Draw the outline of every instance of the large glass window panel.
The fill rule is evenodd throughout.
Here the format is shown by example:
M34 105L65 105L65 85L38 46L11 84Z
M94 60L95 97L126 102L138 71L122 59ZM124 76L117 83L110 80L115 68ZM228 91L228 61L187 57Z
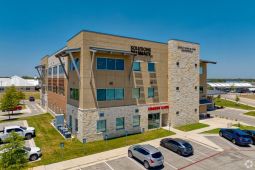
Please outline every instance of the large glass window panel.
M140 64L140 62L133 62L133 71L141 71Z
M154 88L150 87L148 89L148 98L153 98L154 96Z
M105 101L106 99L106 89L97 89L97 101Z
M116 59L116 70L124 70L124 60L122 59Z
M155 63L148 63L148 71L151 72L155 72Z
M97 58L97 69L101 69L105 70L106 68L106 58Z
M116 128L117 130L124 129L124 117L120 117L122 118L116 118Z
M106 120L98 120L97 123L97 132L106 132Z
M148 114L148 129L150 129L159 128L160 126L160 113L155 113L153 114Z
M106 100L114 100L115 96L115 89L106 89Z
M140 97L140 88L133 88L132 91L132 98L137 99L141 98Z
M137 127L140 126L140 115L134 115L133 118L133 127Z
M107 70L115 70L116 68L115 59L112 59L108 58L107 61Z
M118 88L116 89L115 90L115 100L123 100L124 98L124 89L122 88Z
M203 73L203 67L201 65L199 70L200 74L201 76Z

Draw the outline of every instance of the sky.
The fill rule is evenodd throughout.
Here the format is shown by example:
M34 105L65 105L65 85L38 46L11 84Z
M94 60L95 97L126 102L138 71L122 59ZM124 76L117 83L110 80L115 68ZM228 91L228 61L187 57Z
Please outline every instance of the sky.
M153 0L99 0L68 0L27 0L23 1L17 0L0 0L0 76L24 75L33 76L38 76L34 67L39 64L41 58L46 55L54 53L59 49L65 46L67 40L80 31L84 29L101 32L163 42L166 42L171 39L178 39L200 43L200 47L201 51L200 58L209 60L216 61L217 65L209 65L208 72L208 78L255 78L255 57L254 53L255 47L255 1L249 0L244 1L228 0L195 0L191 1L185 0Z

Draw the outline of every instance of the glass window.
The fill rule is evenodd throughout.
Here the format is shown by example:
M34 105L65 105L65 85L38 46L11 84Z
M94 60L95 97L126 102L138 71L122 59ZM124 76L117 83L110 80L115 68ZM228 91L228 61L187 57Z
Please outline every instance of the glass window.
M112 59L108 58L107 61L107 70L115 70L115 59Z
M80 68L80 62L79 58L76 58L75 61L76 66L79 72Z
M120 117L122 118L116 118L116 130L124 129L124 117Z
M59 74L64 74L64 69L65 65L64 63L62 68L62 65L59 65Z
M140 126L140 115L134 115L133 118L133 127L137 127Z
M51 76L52 74L52 68L49 68L48 71L48 75Z
M153 98L154 96L154 88L150 87L148 89L148 98Z
M124 70L124 60L122 59L116 59L116 70Z
M140 88L133 88L132 91L132 98L137 99L141 98L140 97Z
M70 88L70 98L75 100L79 100L79 89Z
M150 63L149 61L148 66L148 71L151 72L155 72L155 63Z
M200 93L203 93L204 91L203 86L200 86Z
M106 89L97 89L97 101L105 101L106 99Z
M97 69L106 69L106 58L97 58Z
M140 62L133 62L133 71L141 71L140 64Z
M113 89L106 89L106 100L114 100L115 96L115 90Z
M115 89L115 100L123 100L124 98L124 88L119 88Z
M78 129L78 119L75 119L75 130L77 133Z
M97 132L106 132L106 120L98 120L97 123Z
M199 69L200 75L203 74L203 68L204 67L200 66L200 71Z

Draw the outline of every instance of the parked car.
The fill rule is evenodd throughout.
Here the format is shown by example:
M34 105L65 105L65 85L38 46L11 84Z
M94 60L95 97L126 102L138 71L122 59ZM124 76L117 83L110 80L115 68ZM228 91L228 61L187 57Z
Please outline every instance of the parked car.
M220 129L219 134L220 136L224 137L229 140L233 142L231 143L242 145L248 145L252 143L252 141L249 135L241 130L239 129L232 129L222 128L224 129Z
M160 141L160 146L164 147L179 154L179 155L186 156L193 155L193 149L192 145L188 142L184 140L178 138L172 139L174 138L165 138Z
M35 101L35 99L32 95L31 97L30 95L29 100L31 102Z
M34 161L38 159L38 158L42 156L41 149L38 147L24 147L24 149L28 156L28 158L30 161Z
M42 156L41 149L38 147L23 147L23 151L26 152L27 156L27 159L31 161L35 161L36 160L40 157ZM5 150L1 150L0 153L1 154L2 154L8 151L7 149L3 149Z
M250 137L252 141L252 144L255 145L255 130L243 130L243 132L247 133Z
M20 105L16 106L14 109L8 110L2 110L3 112L8 111L13 111L22 110L22 106Z
M130 147L129 146L128 152L128 156L132 158L133 157L134 157L143 163L144 167L147 169L149 169L151 167L158 167L163 165L164 163L164 158L161 152L156 148L150 145L134 145Z
M26 139L30 139L35 136L35 129L34 127L30 127L16 126L7 126L1 131L0 132L0 143L4 142L6 138L8 138L10 134L10 133L14 131L14 132L18 133L18 134Z

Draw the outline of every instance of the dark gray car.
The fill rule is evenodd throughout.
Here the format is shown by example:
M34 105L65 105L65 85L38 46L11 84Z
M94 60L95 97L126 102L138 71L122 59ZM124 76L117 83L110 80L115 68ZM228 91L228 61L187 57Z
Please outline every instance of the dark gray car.
M177 138L173 139L175 138L165 138L160 141L160 144L161 146L173 151L179 154L179 155L186 156L193 155L193 149L192 145L188 142L184 140Z
M129 146L128 152L128 156L132 158L133 157L134 157L143 163L144 167L147 169L149 169L151 167L155 167L162 166L164 162L164 158L160 151L156 148L150 145L134 145L130 147Z

